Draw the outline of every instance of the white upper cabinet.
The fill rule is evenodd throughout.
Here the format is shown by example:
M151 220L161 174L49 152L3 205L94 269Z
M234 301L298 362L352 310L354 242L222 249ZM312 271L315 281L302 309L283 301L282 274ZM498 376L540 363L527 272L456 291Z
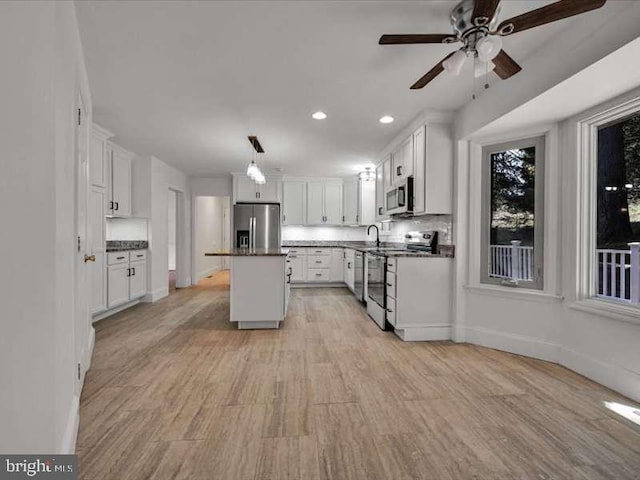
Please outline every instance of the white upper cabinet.
M392 170L393 180L390 182L394 185L400 183L405 179L413 174L414 170L413 153L413 138L411 135L401 143L392 153Z
M282 220L282 225L304 225L306 222L306 203L307 199L306 190L306 182L298 181L285 181L283 184L283 197Z
M375 211L376 220L381 221L387 219L385 204L385 193L389 187L404 182L407 177L412 176L414 180L413 200L414 210L414 215L433 214L452 214L452 206L453 144L450 125L441 123L430 123L420 127L409 137L392 149L392 153L386 156L376 168Z
M111 182L108 191L108 200L107 213L114 216L126 217L131 215L131 156L112 147L110 150L111 157L110 166L110 178Z
M342 194L343 186L341 182L316 181L318 182L308 182L307 187L307 225L342 225L343 208L342 201Z
M376 220L376 182L372 181L359 181L359 206L358 221L360 225L368 225L373 224Z
M274 177L266 176L266 183L261 185L256 184L251 178L241 174L239 175L234 175L234 203L242 202L255 203L276 203L280 202L280 178Z
M343 205L343 223L346 225L359 225L359 184L358 180L350 180L344 182L343 193L344 200Z
M320 182L309 182L307 185L307 224L312 225L320 225L325 223L324 218L324 183Z
M324 183L325 195L324 194L325 215L325 224L332 225L342 225L343 207L343 201L342 197L343 193L343 183Z

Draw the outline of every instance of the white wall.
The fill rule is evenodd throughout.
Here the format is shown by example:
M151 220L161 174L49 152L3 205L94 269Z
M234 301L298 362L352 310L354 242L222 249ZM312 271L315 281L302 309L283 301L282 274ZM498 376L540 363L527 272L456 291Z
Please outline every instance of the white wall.
M233 186L232 177L229 173L229 175L212 177L190 177L189 180L190 189L193 196L207 196L228 197L232 197L232 190Z
M580 311L575 309L578 234L574 226L580 207L576 193L578 157L575 150L574 119L558 125L536 125L536 119L531 117L529 126L519 125L519 131L492 131L493 136L513 137L528 136L525 131L545 130L556 138L547 154L547 167L555 170L555 177L547 178L548 191L546 196L545 291L538 294L529 294L511 289L479 286L479 213L478 194L480 187L478 143L490 140L474 133L518 105L534 101L542 84L545 89L569 76L638 35L637 22L640 18L640 2L617 2L612 8L622 10L617 22L610 21L595 33L590 22L577 22L566 34L571 41L554 43L550 48L567 48L567 61L554 72L534 68L543 62L545 51L541 50L523 63L524 72L486 92L478 100L462 109L456 120L459 144L456 166L456 218L458 223L454 232L454 241L457 249L455 290L457 295L455 324L456 340L470 342L557 362L625 394L640 401L640 325ZM581 83L585 88L571 90L573 106L581 99L585 105L590 105L590 85L593 80L585 76ZM475 141L469 146L466 138L471 138Z
M224 205L229 203L229 197L218 197L204 196L206 197L195 197L194 226L195 257L194 259L196 275L195 282L223 268L222 257L205 257L203 253L223 249L223 211Z
M134 185L148 195L138 199L141 206L140 213L149 214L149 244L151 259L148 263L149 285L149 294L145 297L145 301L155 301L168 295L168 276L169 264L168 260L169 230L168 226L169 196L169 189L178 191L178 200L177 207L179 223L177 224L176 285L180 287L190 286L191 282L191 198L188 176L153 156L136 158L134 162Z
M168 270L176 270L177 239L177 233L176 229L177 225L177 194L174 190L169 190L168 195L167 227L168 229L167 233L168 243Z
M0 450L4 453L67 452L73 446L77 416L75 339L86 344L90 333L89 323L79 331L75 330L73 316L74 297L75 223L74 173L75 111L78 92L82 89L90 115L91 103L73 3L35 2L0 2L0 58L3 66L0 94L0 142L2 170L0 177L0 201L12 207L5 209L0 237L5 275L0 286L0 303L3 307L0 327Z

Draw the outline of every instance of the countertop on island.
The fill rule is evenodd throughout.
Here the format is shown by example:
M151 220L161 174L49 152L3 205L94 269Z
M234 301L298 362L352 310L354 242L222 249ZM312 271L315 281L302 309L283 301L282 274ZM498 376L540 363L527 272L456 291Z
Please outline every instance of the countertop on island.
M408 250L405 243L382 242L379 250L374 242L350 241L304 241L287 241L283 242L283 247L290 248L300 247L335 248L350 248L361 252L388 257L419 257L454 258L454 245L438 245L435 253L430 253L413 250Z
M245 248L235 248L227 250L220 250L212 252L206 252L204 256L285 256L289 254L289 249L285 247L281 248L257 248L253 249Z

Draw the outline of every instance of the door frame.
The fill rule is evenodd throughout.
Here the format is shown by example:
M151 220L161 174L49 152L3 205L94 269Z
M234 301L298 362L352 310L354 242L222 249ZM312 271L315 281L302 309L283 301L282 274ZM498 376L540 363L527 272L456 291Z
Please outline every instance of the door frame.
M187 231L186 224L185 207L186 203L185 190L177 186L169 185L166 193L173 192L176 194L176 288L183 288L191 285L191 278L188 265L191 263L186 250L187 240L186 235ZM168 276L168 254L166 259L167 265L166 272ZM168 234L166 240L168 247ZM167 289L168 287L168 277L167 279ZM167 213L168 211L168 202L167 204ZM168 220L168 212L166 217Z

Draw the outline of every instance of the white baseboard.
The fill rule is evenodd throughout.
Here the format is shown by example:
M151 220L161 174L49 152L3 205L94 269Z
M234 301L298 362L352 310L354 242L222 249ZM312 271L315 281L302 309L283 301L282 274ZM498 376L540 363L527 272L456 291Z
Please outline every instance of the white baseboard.
M188 287L192 285L191 278L192 277L187 277L186 279L180 280L176 279L176 288L183 288ZM167 289L167 296L168 294L168 287Z
M627 369L607 363L584 354L564 347L561 352L560 364L574 371L630 398L633 400L640 402L640 375Z
M92 323L102 320L108 317L120 312L133 306L144 300L141 299L136 299L126 303L119 306L105 311L97 315L92 318Z
M73 454L75 450L79 424L79 397L74 394L72 400L68 415L62 442L59 453L62 454Z
M546 342L536 338L512 334L505 333L479 327L472 327L466 326L464 334L467 342L474 344L548 361L558 363L560 356L560 345L554 343Z
M404 341L432 341L451 340L451 326L445 325L434 325L432 326L424 326L404 328L395 328L394 330L396 335Z
M83 364L85 368L85 372L89 370L91 365L92 357L93 352L95 344L95 330L93 326L90 326L90 332L87 346L85 348L83 358Z
M161 299L169 295L169 291L168 286L149 293L142 297L141 301L145 303L152 303Z
M342 282L317 282L313 283L292 283L290 288L347 288L346 284Z

